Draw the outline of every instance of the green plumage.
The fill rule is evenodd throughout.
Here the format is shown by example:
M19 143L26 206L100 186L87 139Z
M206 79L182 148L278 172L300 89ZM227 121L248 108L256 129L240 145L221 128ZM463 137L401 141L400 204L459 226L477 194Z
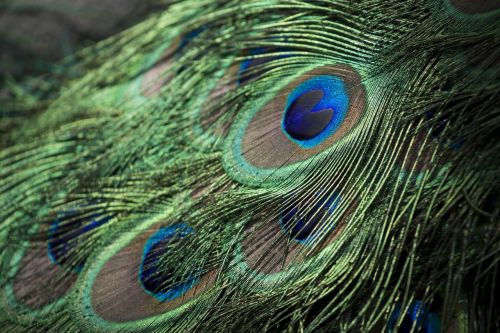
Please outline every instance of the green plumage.
M499 8L468 12L449 0L378 1L287 1L283 0L218 1L180 0L122 33L75 53L76 62L67 69L68 77L52 74L40 79L47 91L30 88L30 81L11 85L4 106L20 117L0 116L0 245L0 322L11 331L136 332L396 332L417 301L439 317L441 329L428 332L493 332L500 329L500 306L495 297L499 252L499 107ZM310 149L287 140L286 104L299 85L317 76L337 78L346 92L345 115L331 136ZM160 300L148 294L139 267L153 233L184 223L195 231L188 237L175 235L157 252L154 293L176 290L186 279L196 277L196 287L173 299ZM305 241L297 241L306 232L300 221L312 228ZM334 116L344 105L334 103Z

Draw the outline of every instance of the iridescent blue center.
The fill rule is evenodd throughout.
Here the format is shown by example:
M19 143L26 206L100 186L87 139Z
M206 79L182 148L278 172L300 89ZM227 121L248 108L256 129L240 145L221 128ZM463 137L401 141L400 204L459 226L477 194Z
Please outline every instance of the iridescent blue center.
M310 200L295 202L290 200L285 204L286 208L281 211L280 218L280 223L290 237L299 242L309 243L315 240L317 236L326 234L335 228L335 223L331 221L328 217L333 214L340 203L341 198L340 194L333 192L334 193L317 194Z
M282 129L287 137L304 148L312 148L320 144L331 136L340 126L346 117L349 107L349 97L344 83L342 79L336 76L328 75L320 75L305 81L300 84L288 95L282 121Z
M166 227L160 229L147 240L144 248L139 271L139 279L142 286L148 294L153 296L160 301L169 301L177 298L185 293L193 287L199 280L199 271L188 272L187 276L180 277L176 276L175 272L169 267L163 259L168 255L168 247L180 242L195 231L186 224L181 223Z
M48 255L53 262L62 266L71 267L72 271L79 272L81 270L86 258L81 256L78 252L78 245L83 245L88 238L89 232L101 226L110 220L113 216L103 216L100 214L95 214L85 217L77 217L76 211L68 211L61 214L59 218L54 221L51 225L48 234Z
M414 301L404 316L397 332L395 328L398 319L401 315L401 306L398 306L391 315L387 327L387 333L408 333L412 332L417 333L441 333L440 324L440 320L436 314L429 311L423 302L419 301ZM414 327L413 331L410 330Z

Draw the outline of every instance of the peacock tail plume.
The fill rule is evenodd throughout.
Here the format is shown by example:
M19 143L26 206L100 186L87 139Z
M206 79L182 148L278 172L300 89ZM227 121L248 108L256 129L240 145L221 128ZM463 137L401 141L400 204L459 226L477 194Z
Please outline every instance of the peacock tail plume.
M500 303L497 296L500 253L499 203L500 180L500 62L500 5L497 1L449 0L310 0L156 0L147 4L162 7L130 28L80 50L62 62L63 70L24 80L10 80L0 97L3 106L0 115L0 324L6 332L43 331L70 332L498 332L500 328Z

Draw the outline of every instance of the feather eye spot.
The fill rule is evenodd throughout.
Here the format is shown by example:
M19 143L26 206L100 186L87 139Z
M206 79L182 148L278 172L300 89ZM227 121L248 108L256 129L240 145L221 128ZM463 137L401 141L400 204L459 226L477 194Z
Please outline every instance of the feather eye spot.
M441 333L439 317L434 313L430 311L422 301L416 301L411 304L407 312L403 316L402 320L398 327L396 327L398 319L401 315L401 306L399 305L392 313L387 326L387 333L408 333L412 332L427 333Z
M339 152L354 138L363 131L362 120L366 113L367 102L365 88L359 73L352 67L342 64L304 69L293 76L285 79L263 96L257 103L249 104L232 125L225 146L224 164L227 172L236 180L245 183L262 185L263 179L267 183L287 178L290 174L298 170L307 168L307 163L301 163L329 151Z
M137 225L129 232L125 232L116 239L110 234L110 243L101 250L96 252L94 259L89 261L79 278L79 284L77 288L78 306L84 317L80 319L95 326L100 331L108 331L110 326L119 331L134 332L150 325L156 327L167 324L184 315L200 302L210 301L212 295L205 291L214 287L217 270L207 271L205 257L201 258L192 241L199 236L198 231L182 222L173 222L160 216L152 220L147 220Z
M291 238L302 243L313 243L320 236L332 231L335 227L335 223L328 223L328 217L332 215L338 207L341 201L341 195L336 192L329 194L316 194L313 199L308 202L297 202L290 204L281 212L279 222L283 228ZM326 225L321 225L326 221Z
M99 214L95 214L89 217L85 217L75 218L76 213L69 211L61 214L59 218L52 223L48 232L48 239L47 246L49 259L54 263L64 267L67 266L71 267L74 272L80 272L86 259L79 256L77 252L79 245L83 244L89 233L108 222L113 217Z
M139 276L140 282L145 291L153 296L160 301L171 301L181 296L193 287L199 280L198 275L194 272L189 273L187 277L183 278L175 278L176 274L168 268L166 264L162 262L162 258L167 255L169 246L184 239L194 232L192 228L185 224L181 223L166 227L160 229L148 239L145 245L139 271ZM175 281L169 284L168 281Z
M345 86L341 78L335 76L325 75L321 75L306 81L297 86L289 95L287 99L282 125L283 129L289 138L304 148L313 148L321 143L337 130L344 119L348 110L349 98L345 90Z
M236 271L246 279L246 274L257 273L259 274L255 281L259 286L269 286L286 281L293 276L294 269L298 269L307 267L316 260L321 258L321 253L328 247L338 241L340 236L358 205L358 200L348 194L349 192L345 187L341 190L337 184L335 188L319 189L315 192L305 193L293 192L285 196L281 202L276 202L272 208L274 218L269 219L269 211L264 211L256 214L246 223L240 243L235 252Z

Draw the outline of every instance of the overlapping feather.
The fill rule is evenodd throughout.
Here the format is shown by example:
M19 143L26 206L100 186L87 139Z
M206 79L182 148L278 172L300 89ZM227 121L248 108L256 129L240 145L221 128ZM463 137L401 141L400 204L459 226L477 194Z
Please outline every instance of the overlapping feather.
M20 127L1 136L5 144L0 156L0 205L2 288L2 323L13 330L122 331L234 331L381 332L403 326L406 313L420 303L438 316L442 331L492 332L499 328L498 303L493 297L499 258L498 208L499 110L497 104L499 66L490 55L498 51L499 25L494 21L457 16L439 1L256 1L183 1L117 36L78 53L80 76L60 87L54 100L38 102L43 111L27 117ZM247 127L267 102L274 102L277 118L285 111L276 103L286 84L292 85L318 68L327 68L335 76L343 65L353 70L361 79L346 92L364 89L359 119L344 135L319 151L300 151L304 157L294 161L295 151L286 156L278 141L271 151L262 142L271 140L276 130L263 122ZM27 307L14 291L17 285L37 284L40 277L18 277L16 257L22 256L25 246L48 244L47 232L57 215L69 210L89 224L94 216L111 216L105 224L72 238L71 261L50 277L70 284L64 296L40 310ZM127 244L161 227L184 223L195 230L195 236L172 246L160 259L165 272L160 289L168 290L190 270L207 277L203 285L172 303L141 302L131 288L139 288L137 262L116 261L114 270L101 271L122 248L130 256ZM300 243L283 223L283 212L296 206L305 220L314 221L314 242ZM195 30L200 31L180 50L165 52L170 44ZM341 199L332 211L325 212L323 194L337 193ZM82 271L72 280L68 271L84 260ZM267 59L241 70L244 59ZM262 166L257 159L280 160L278 166ZM138 81L151 86L155 94L144 94ZM125 315L137 304L143 317ZM240 149L248 132L257 138ZM157 80L146 80L147 73L156 68ZM95 283L102 273L107 282ZM249 149L257 158L247 159Z

